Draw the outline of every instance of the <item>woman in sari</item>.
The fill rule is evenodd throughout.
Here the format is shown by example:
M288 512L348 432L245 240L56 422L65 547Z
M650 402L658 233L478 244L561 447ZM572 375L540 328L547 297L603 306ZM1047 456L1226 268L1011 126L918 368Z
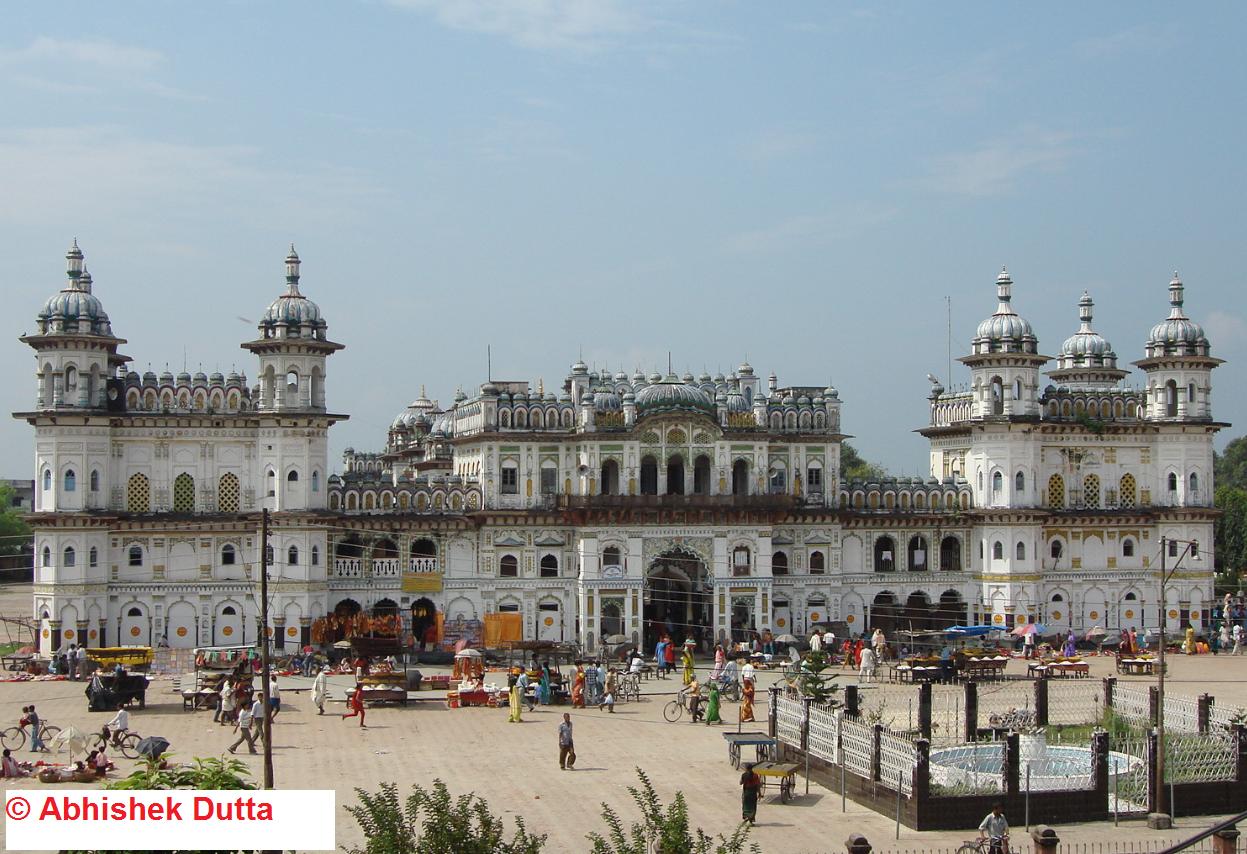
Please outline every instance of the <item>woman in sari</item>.
M739 720L742 722L754 722L754 717L753 707L755 696L755 688L754 679L750 677L742 678L742 699L740 709Z
M683 650L682 656L683 678L683 684L686 686L692 682L694 677L694 665L693 648L691 644L686 644Z
M705 722L707 725L723 723L720 716L720 695L718 682L712 680L709 684L707 705L705 715Z
M755 823L760 790L763 783L760 776L753 771L753 763L747 763L741 776L740 783L742 790L742 819L751 824Z
M583 664L579 662L576 665L576 670L574 675L571 695L573 708L585 708L585 691L586 677Z
M509 712L508 722L522 722L521 713L522 689L517 679L510 687L509 692Z
M1068 658L1074 657L1076 653L1076 639L1073 630L1071 629L1066 638L1063 650L1063 655Z
M541 674L537 692L539 701L543 705L549 705L551 700L551 676L548 662L544 662L541 667Z
M714 666L711 677L713 682L720 679L726 663L726 656L722 645L720 644L715 646L715 653Z

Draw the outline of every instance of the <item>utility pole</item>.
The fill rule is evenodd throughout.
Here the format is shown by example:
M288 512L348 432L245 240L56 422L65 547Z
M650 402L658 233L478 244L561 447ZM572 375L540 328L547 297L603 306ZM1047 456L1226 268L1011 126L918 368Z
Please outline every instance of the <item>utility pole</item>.
M1157 814L1164 817L1164 828L1156 824L1156 829L1166 829L1171 826L1171 818L1166 811L1164 774L1165 770L1165 710L1166 634L1167 608L1165 590L1170 577L1179 567L1183 559L1196 544L1196 541L1176 540L1162 536L1160 540L1161 552L1158 614L1159 618L1158 691L1158 707L1156 727L1157 737L1156 777L1157 781ZM1167 571L1166 560L1170 543L1184 543L1183 552L1178 556L1172 569ZM1149 825L1154 823L1149 818Z
M269 524L270 520L269 510L265 507L262 511L261 526L261 537L260 620L262 700L263 716L261 721L263 740L263 789L274 789L274 779L272 749L272 712L270 704L270 657L268 633L269 616L268 609Z

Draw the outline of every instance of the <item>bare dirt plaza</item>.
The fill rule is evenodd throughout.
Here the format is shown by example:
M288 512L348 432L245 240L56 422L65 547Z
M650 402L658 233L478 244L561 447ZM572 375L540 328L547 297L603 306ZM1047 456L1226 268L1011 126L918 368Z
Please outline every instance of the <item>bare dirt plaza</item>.
M366 730L340 718L350 677L335 676L326 715L318 716L306 690L311 680L282 678L282 711L274 725L274 761L278 788L331 788L337 791L337 835L339 844L359 843L362 834L345 809L355 802L354 788L376 789L382 781L393 781L401 788L443 779L453 794L473 792L486 799L497 814L522 815L529 829L549 836L549 851L587 851L586 833L603 830L600 802L609 802L630 821L636 814L625 787L636 782L635 767L645 770L664 799L683 790L695 824L712 833L731 829L740 818L739 788L720 732L735 728L738 706L725 702L723 727L665 722L661 707L679 685L679 679L644 681L642 702L621 703L614 714L557 706L539 707L519 724L508 723L505 709L448 709L438 692L418 692L409 706L368 708ZM839 796L811 783L810 793L782 806L772 790L763 800L753 837L767 853L841 850L849 833L864 833L877 850L955 847L972 832L920 833L902 827L897 841L892 820L848 801L845 813ZM185 711L170 679L151 684L146 710L132 710L130 726L141 734L168 737L179 760L224 754L231 732L212 723L211 711ZM72 724L85 731L97 730L109 717L88 712L81 682L0 683L0 722L17 722L22 705L36 703L43 719L62 727ZM1247 707L1247 656L1173 656L1167 690L1176 695L1214 694L1218 706ZM1211 817L1179 818L1173 831L1158 835L1139 821L1058 827L1062 842L1179 840L1214 822ZM885 683L863 688L863 706L876 706L882 701L897 724L903 723L914 687ZM562 772L557 765L557 725L564 711L572 711L578 760L575 772ZM0 613L22 615L29 611L29 587L7 587L0 596ZM1092 679L1113 674L1111 657L1092 657ZM758 722L745 728L765 729L765 690L758 691ZM1010 816L1015 842L1024 841L1021 816ZM240 755L259 779L261 757L245 755ZM37 780L12 781L10 788L39 787ZM1024 663L1013 660L1008 673L1025 673ZM843 673L841 684L856 684L856 674ZM776 675L763 673L761 689L773 683ZM134 763L116 756L122 773ZM1123 681L1147 683L1147 677L1121 677Z

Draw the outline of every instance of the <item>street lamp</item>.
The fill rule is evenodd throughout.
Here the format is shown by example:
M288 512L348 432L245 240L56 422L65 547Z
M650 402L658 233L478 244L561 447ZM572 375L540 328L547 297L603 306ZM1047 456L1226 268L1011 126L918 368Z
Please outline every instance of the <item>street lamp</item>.
M1169 538L1162 536L1160 540L1161 554L1158 610L1159 614L1158 707L1156 728L1157 734L1157 810L1156 819L1149 818L1149 824L1156 829L1167 829L1171 823L1171 819L1166 812L1164 800L1165 740L1165 670L1167 605L1165 591L1168 581L1179 568L1183 559L1197 547L1197 541ZM1165 567L1170 544L1182 544L1183 548L1171 570Z

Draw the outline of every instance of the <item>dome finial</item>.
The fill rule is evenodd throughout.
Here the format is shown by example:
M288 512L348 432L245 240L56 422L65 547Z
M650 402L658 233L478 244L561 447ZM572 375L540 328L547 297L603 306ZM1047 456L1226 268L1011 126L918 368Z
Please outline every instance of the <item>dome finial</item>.
M1079 302L1079 315L1082 325L1083 331L1090 331L1091 327L1090 325L1093 318L1093 301L1088 291L1084 291L1083 295Z
M288 294L294 296L300 295L298 288L298 284L300 276L300 268L301 262L292 242L289 253L285 259L286 265L286 276L288 287Z
M84 256L78 245L75 237L70 248L66 253L67 269L67 274L71 282L71 288L74 287L82 273L84 264Z
M1169 284L1170 301L1175 310L1180 311L1184 302L1184 286L1177 271L1174 271L1172 280Z
M1011 299L1011 290L1012 280L1006 268L1002 266L1002 270L997 279L998 297L1000 302L1007 305Z
M92 291L93 278L87 269L84 264L79 282L80 288L89 295Z

